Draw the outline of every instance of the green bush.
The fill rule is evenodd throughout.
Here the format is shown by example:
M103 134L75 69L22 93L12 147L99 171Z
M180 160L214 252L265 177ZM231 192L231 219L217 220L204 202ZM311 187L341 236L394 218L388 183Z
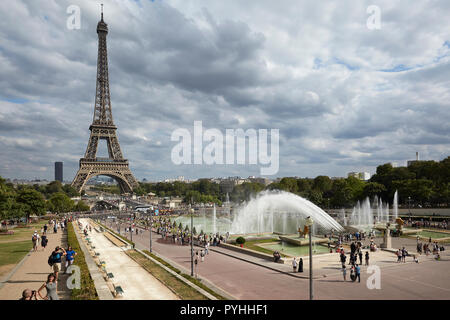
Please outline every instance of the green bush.
M236 239L236 243L239 244L244 244L245 242L245 238L241 237L239 237Z
M80 269L81 277L81 284L80 289L73 289L71 295L71 300L99 300L96 290L95 285L92 279L87 265L85 261L85 257L83 252L81 249L74 230L72 223L69 223L67 228L68 236L68 243L73 249L77 254L76 258L75 263Z

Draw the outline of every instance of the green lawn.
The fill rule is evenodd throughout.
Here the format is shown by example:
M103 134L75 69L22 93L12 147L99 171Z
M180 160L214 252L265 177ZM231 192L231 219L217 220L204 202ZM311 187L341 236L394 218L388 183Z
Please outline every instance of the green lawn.
M29 241L31 245L31 237L35 230L41 235L40 231L43 226L49 221L45 220L44 220L37 223L29 224L27 227L23 228L17 228L9 229L7 230L11 230L15 233L12 235L0 235L0 244L16 241L20 241L29 240Z
M422 231L418 233L420 236L428 238L430 237L433 239L445 238L450 237L450 234L448 233L439 232L427 231Z
M0 266L12 264L16 264L32 249L32 244L31 240L27 241L20 241L5 243L0 243Z
M265 253L272 256L273 254L274 250L264 248L260 246L258 246L258 244L271 243L277 242L277 240L273 239L265 239L263 240L254 240L246 241L243 246L244 248L249 249L263 253ZM287 257L287 256L280 252L281 256L283 257ZM236 246L240 246L239 244L235 244Z

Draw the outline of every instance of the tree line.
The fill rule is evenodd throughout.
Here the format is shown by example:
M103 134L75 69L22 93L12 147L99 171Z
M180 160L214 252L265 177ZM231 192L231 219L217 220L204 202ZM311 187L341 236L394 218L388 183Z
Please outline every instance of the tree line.
M407 167L394 167L389 163L378 166L375 174L367 182L354 177L342 178L331 178L327 176L318 176L314 178L285 177L278 182L271 183L267 186L260 183L248 182L235 186L229 195L231 201L239 203L248 200L259 192L265 190L281 190L293 193L303 197L324 208L336 208L353 207L356 203L368 197L372 199L376 195L382 198L384 202L393 202L394 193L398 189L400 206L448 207L450 202L449 186L450 182L450 157L439 162L431 161L422 161L416 162ZM192 183L178 182L141 183L135 191L138 195L143 195L151 192L160 197L182 197L185 202L190 202L192 198L196 202L214 202L220 205L226 198L226 194L219 184L206 179L200 179Z
M331 178L327 176L319 176L312 178L286 177L267 186L260 183L248 182L235 186L229 194L230 201L238 203L248 200L259 192L265 190L284 190L306 198L322 208L337 208L352 207L359 201L368 197L372 199L376 194L386 202L392 203L395 191L399 191L399 202L400 206L448 207L450 202L450 156L441 161L417 161L406 167L394 167L390 164L384 164L377 167L376 172L369 181L363 181L353 177L343 178ZM90 209L83 201L75 202L69 198L80 195L71 185L62 185L59 181L54 181L46 185L21 185L15 186L0 177L0 219L18 218L33 215L42 215L46 212L60 213L72 211L85 211ZM200 179L191 183L177 181L173 182L142 183L134 190L137 195L145 195L151 192L160 197L182 197L186 203L214 203L221 205L226 199L226 192L219 184L207 179ZM120 194L119 186L95 186L96 190L113 193Z
M11 183L7 183L6 180L0 177L0 220L27 218L27 221L31 215L35 215L40 216L45 215L48 211L54 213L62 213L74 211L89 211L89 206L82 201L74 202L71 198L79 195L77 191L69 185L63 185L58 181L54 181L44 186L36 184L32 186L26 185L19 185L15 186Z

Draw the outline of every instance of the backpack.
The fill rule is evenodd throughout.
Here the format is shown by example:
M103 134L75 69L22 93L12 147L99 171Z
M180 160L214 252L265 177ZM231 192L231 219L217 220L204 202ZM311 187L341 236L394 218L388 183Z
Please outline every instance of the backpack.
M37 237L38 236L34 235L33 234L32 241L37 241Z
M53 256L53 254L51 254L48 259L48 263L50 267L52 267L54 263Z

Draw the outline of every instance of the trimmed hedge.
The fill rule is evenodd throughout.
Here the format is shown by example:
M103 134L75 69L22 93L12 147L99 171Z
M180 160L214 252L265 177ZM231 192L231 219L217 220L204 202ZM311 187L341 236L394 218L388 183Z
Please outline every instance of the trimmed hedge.
M77 239L74 229L73 224L69 223L67 228L68 236L68 243L73 249L77 254L75 258L75 263L80 269L81 277L80 281L81 285L80 289L72 289L71 300L99 300L96 290L95 285L91 277L88 267L86 263L84 254Z

